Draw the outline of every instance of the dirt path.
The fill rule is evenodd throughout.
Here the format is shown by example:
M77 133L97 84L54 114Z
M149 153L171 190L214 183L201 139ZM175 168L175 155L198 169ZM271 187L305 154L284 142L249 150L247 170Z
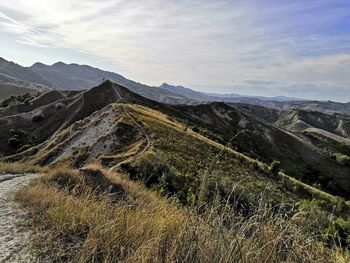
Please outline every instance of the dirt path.
M19 205L13 200L15 191L20 188L28 184L30 180L40 175L30 174L21 174L13 175L7 174L9 175L0 175L0 262L36 262L35 258L29 253L29 236L30 232L26 224L26 213L20 209Z
M128 102L120 95L119 91L115 88L114 89L115 91L119 97L125 104L124 106L123 104L123 108L126 114L136 125L139 128L143 135L146 140L147 144L145 146L142 150L143 151L138 152L138 154L141 154L145 152L150 146L150 139L149 137L143 128L130 114L127 108ZM109 172L111 172L119 165L117 164L115 165L109 169Z

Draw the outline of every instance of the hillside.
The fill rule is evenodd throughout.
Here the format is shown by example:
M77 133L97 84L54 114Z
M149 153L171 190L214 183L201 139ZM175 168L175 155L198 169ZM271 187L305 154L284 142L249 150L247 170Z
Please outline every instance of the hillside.
M230 185L239 183L238 189L248 195L241 198L243 202L255 202L262 191L267 191L268 201L277 204L282 199L292 203L301 198L311 197L313 193L306 190L300 192L294 192L292 185L281 185L280 178L269 175L268 166L211 140L191 130L186 128L186 122L176 121L161 112L139 105L141 101L136 98L133 105L120 103L105 106L84 118L69 125L65 125L44 142L25 151L6 158L6 160L20 160L42 165L65 163L80 167L92 161L97 161L108 167L126 172L133 180L145 180L146 185L151 185L158 182L163 174L169 182L169 191L176 194L184 201L190 188L196 189L203 176L208 176L217 182L222 188L223 193L230 190ZM122 96L133 95L119 86L111 85L117 88L118 94L125 92ZM148 165L155 166L154 174L146 175ZM143 127L141 131L135 121ZM150 145L147 145L147 137L150 141ZM192 159L187 159L190 152ZM265 185L269 185L268 190Z
M279 114L279 118L276 120L275 124L280 127L284 128L293 132L302 132L310 128L315 128L326 131L333 134L346 138L350 139L350 117L343 115L335 114L331 115L325 114L318 112L313 111L297 110L291 110L287 111L283 111Z
M277 127L231 107L223 103L216 103L206 104L195 106L177 106L182 112L186 112L186 116L192 123L196 123L202 130L204 135L210 136L224 144L230 145L230 147L244 153L253 158L261 160L267 163L277 160L281 162L281 167L289 174L301 180L310 184L319 184L325 190L347 196L350 185L347 180L350 170L349 166L340 164L327 155L314 148L312 144L288 132Z
M44 141L55 133L84 118L113 102L120 100L114 88L110 85L103 84L100 86L89 90L76 93L68 92L64 93L56 91L52 91L44 94L34 100L29 104L16 105L2 109L0 109L0 114L1 132L2 136L0 142L1 147L0 154L5 155L12 154L19 150L21 146L37 144ZM20 141L12 147L7 145L10 138L16 138Z
M268 124L275 126L292 133L315 150L324 155L330 157L340 163L349 166L350 164L350 151L349 128L349 117L346 115L337 113L329 114L319 112L294 109L295 110L279 110L256 105L240 104L228 104L231 106L248 114Z
M316 184L326 191L347 197L350 189L347 177L349 173L349 166L339 163L330 156L319 151L311 143L275 126L271 125L241 111L219 102L215 103L189 106L184 105L172 106L147 99L130 91L119 85L106 81L101 85L86 91L72 93L51 92L43 95L35 100L29 105L17 105L0 110L1 133L6 135L0 140L3 157L23 151L32 155L39 151L36 159L42 164L47 164L58 161L63 157L59 155L54 157L52 152L74 152L74 156L69 155L63 158L80 158L77 152L82 152L82 146L89 142L93 143L88 148L97 148L88 159L95 158L102 150L100 144L105 145L107 153L111 145L117 143L115 138L110 133L129 128L120 125L119 119L115 120L110 116L113 112L110 108L101 113L95 112L114 102L118 102L135 104L162 112L182 123L187 127L198 127L197 130L207 137L254 158L269 164L274 160L281 161L281 167L288 174L310 184ZM72 141L66 146L59 144L56 149L53 144L45 141L49 138L54 139L57 134L61 134L57 142L61 143L63 139L72 137ZM142 135L130 133L130 147L135 150L136 144L144 143L133 138ZM79 125L86 126L101 127L101 132L92 130L88 127L82 131L78 130ZM91 115L91 119L87 120L89 124L82 123L65 130L71 125ZM8 146L9 140L16 137L19 141L18 145ZM17 161L22 158L20 153L14 157ZM106 116L106 122L101 122L102 116ZM47 153L43 153L43 149L51 148ZM25 151L29 146L38 145L37 146ZM60 133L64 131L64 136Z
M4 99L9 98L7 97L22 95L28 93L36 93L37 91L33 89L28 88L20 87L14 85L8 84L0 84L0 102Z

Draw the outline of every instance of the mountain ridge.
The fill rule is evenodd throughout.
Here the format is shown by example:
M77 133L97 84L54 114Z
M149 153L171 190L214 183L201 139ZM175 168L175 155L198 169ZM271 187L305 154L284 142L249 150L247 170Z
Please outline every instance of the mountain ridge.
M39 62L34 63L31 67L21 67L20 65L7 61L2 58L0 64L5 64L12 68L14 67L18 69L13 71L10 75L17 77L17 81L14 80L10 82L0 79L0 83L18 85L19 82L28 82L25 84L29 88L45 84L44 86L64 90L78 90L90 88L96 86L105 79L109 79L147 98L169 104L195 104L212 101L223 101L229 103L243 103L268 107L281 110L286 109L298 109L318 111L330 114L336 113L336 112L350 115L350 103L343 103L328 101L320 101L304 100L282 96L270 97L252 96L248 96L236 94L222 94L201 92L180 86L176 86L165 83L158 87L150 86L130 80L116 73L110 71L106 71L87 65L80 65L76 63L67 64L60 61L51 65L47 65ZM4 74L9 72L2 71L0 66L0 74ZM18 73L18 71L23 72L27 72L25 75ZM20 79L23 78L28 80ZM26 74L32 75L28 76Z

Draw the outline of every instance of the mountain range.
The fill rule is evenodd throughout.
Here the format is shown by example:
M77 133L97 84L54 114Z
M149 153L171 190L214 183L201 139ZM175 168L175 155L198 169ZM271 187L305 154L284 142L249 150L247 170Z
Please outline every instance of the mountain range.
M171 85L164 83L158 87L149 86L128 79L118 74L92 67L87 65L69 64L58 62L50 66L42 63L36 63L29 67L23 67L17 64L0 58L0 85L4 84L37 89L80 90L93 87L108 79L119 84L140 95L153 100L170 104L192 104L211 101L220 101L234 103L243 103L264 106L277 109L293 109L314 110L327 113L332 113L336 112L350 114L350 103L343 103L328 101L312 101L282 96L273 97L247 96L236 94L226 94L206 93L197 91L184 87Z

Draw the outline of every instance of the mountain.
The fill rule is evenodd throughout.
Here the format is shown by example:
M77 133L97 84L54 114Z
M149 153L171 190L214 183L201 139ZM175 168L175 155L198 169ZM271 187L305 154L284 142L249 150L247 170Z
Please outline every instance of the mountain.
M350 139L350 117L343 115L335 114L331 115L320 113L322 112L299 110L285 110L280 113L278 118L275 123L277 126L282 127L293 132L301 132L309 130L313 128L326 131L333 134L346 138Z
M250 96L235 94L223 94L199 92L185 87L171 85L164 83L158 87L148 86L128 79L118 74L112 72L106 71L86 65L70 64L66 64L62 62L58 62L50 66L38 62L27 68L0 58L0 84L12 85L20 87L38 90L48 90L54 88L61 90L78 90L87 89L95 86L104 80L111 80L146 98L169 104L197 104L202 102L219 101L230 103L256 105L278 110L289 110L298 109L312 111L317 111L329 114L340 113L350 115L350 103L343 103L328 101L315 101L303 100L296 98L282 96L272 97Z
M250 101L254 102L256 99L258 102L269 101L283 102L296 101L306 101L301 99L292 97L280 96L273 97L253 96L234 94L233 93L227 94L212 93L195 91L191 89L182 86L178 86L170 85L164 82L159 88L163 89L177 94L198 101L214 101L235 102L239 102Z
M281 101L263 100L254 100L241 100L238 102L231 102L236 104L239 103L260 106L281 111L282 110L299 110L319 112L327 114L338 114L336 113L344 114L350 116L350 102L346 103L335 102L331 101L317 101L313 100L297 101Z
M48 82L52 83L57 89L64 90L78 90L87 89L96 86L104 80L110 80L128 88L132 91L141 95L147 98L171 104L184 103L191 102L188 98L171 92L154 87L149 86L129 80L118 74L111 72L105 71L85 65L71 64L66 64L61 61L50 66L40 63L36 63L30 67L31 70L42 77Z
M3 100L13 96L13 97L28 94L35 94L38 92L44 92L50 90L51 84L45 80L28 68L19 65L13 62L10 62L0 57L0 102Z
M174 93L178 95L183 96L195 101L208 101L216 97L210 96L209 96L206 94L201 92L195 91L191 89L185 87L179 86L170 85L166 83L164 83L159 87L161 90L165 90Z
M2 83L6 82L15 83L16 79L20 84L22 82L30 84L38 84L43 86L48 87L52 86L52 84L33 71L29 68L23 67L13 62L10 62L0 57L0 79Z
M312 128L323 130L325 131L341 137L350 139L350 117L347 115L334 112L333 114L329 114L318 111L314 111L295 108L287 109L276 109L257 105L234 103L229 103L229 105L270 124L272 124L297 134Z

